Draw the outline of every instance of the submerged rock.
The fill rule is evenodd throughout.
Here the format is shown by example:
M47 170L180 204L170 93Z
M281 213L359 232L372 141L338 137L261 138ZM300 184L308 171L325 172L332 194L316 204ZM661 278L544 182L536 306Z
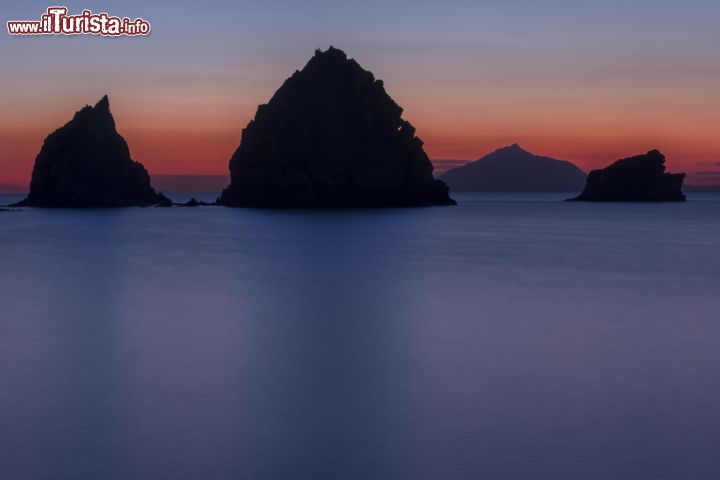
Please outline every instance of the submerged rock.
M240 146L230 160L231 183L222 193L218 203L230 206L293 208L336 208L447 205L456 204L448 195L448 186L432 177L433 168L412 125L401 118L402 110L386 93L382 82L340 50L331 47L325 52L318 50L302 71L296 71L274 95L267 105L260 105L254 118L243 131Z
M123 137L116 131L114 119L109 109L109 99L105 95L94 107L86 106L76 113L72 120L48 136L35 160L28 197L18 205L44 207L118 207L138 205L167 204L171 201L151 188L149 175L143 165L131 159L128 146Z
M511 146L499 149L474 162L446 172L438 178L445 181L453 191L486 192L575 192L581 189L585 183L586 174L571 162L535 155L523 149L517 143Z
M687 199L681 191L685 173L676 174L666 173L665 156L657 150L653 150L645 154L623 159L617 161L606 168L592 171L588 176L586 185L582 193L570 201L639 201L650 202L677 201L681 202Z

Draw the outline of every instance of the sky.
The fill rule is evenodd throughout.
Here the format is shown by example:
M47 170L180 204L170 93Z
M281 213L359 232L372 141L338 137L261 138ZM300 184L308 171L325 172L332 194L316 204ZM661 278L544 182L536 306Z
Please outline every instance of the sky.
M596 169L620 158L658 148L666 154L670 170L689 172L688 184L720 184L720 2L707 0L663 1L506 0L502 1L318 1L154 1L64 2L71 14L86 10L149 20L153 32L148 37L42 36L10 37L4 25L9 20L37 20L51 3L0 0L3 24L0 45L0 184L26 184L45 136L68 121L76 110L108 94L119 132L128 140L133 158L143 163L151 174L227 174L229 158L240 142L241 130L290 74L303 67L317 48L338 47L384 81L386 90L404 109L404 118L414 124L432 160L474 160L497 148L517 142L534 153L572 161L585 170Z

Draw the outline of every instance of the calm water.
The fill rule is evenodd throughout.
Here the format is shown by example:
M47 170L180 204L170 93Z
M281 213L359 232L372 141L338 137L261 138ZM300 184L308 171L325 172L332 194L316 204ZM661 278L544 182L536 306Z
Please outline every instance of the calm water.
M13 480L36 479L378 479L717 480L720 473L720 196L696 194L688 204L591 205L559 203L557 195L459 195L460 207L356 212L284 212L223 209L124 209L109 211L25 211L0 213L0 478Z

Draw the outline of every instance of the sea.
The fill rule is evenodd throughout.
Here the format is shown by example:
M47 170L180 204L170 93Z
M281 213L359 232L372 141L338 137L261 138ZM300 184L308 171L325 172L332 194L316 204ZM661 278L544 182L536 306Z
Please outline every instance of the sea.
M561 202L572 194L456 194L457 207L339 211L282 211L214 207L75 210L24 209L0 212L0 478L11 480L299 479L460 480L717 480L720 476L720 194L690 194L688 203L591 204Z

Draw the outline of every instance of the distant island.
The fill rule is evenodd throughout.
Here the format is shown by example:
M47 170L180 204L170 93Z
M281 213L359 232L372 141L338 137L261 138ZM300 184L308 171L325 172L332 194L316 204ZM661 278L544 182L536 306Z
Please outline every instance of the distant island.
M605 168L593 171L589 174L585 188L581 194L569 201L608 202L627 202L631 201L650 202L681 202L687 200L682 191L682 185L685 177L684 173L674 174L666 173L665 156L657 150L653 150L645 154L619 160Z
M116 131L114 119L110 112L108 96L104 96L95 106L86 106L76 113L71 121L48 136L36 158L32 174L29 195L17 206L54 207L116 207L145 205L170 204L170 200L152 188L148 174L143 165L131 159L128 146L123 137Z
M452 191L479 192L573 192L580 191L584 186L586 177L585 173L571 162L535 155L523 149L517 143L495 151L474 162L449 170L437 178L446 182Z
M447 185L432 176L433 167L413 126L401 117L403 111L385 91L383 83L340 50L332 47L325 51L317 50L305 67L288 78L266 105L260 105L254 118L243 131L240 145L230 160L231 183L222 193L219 203L227 207L309 208L403 207L456 204L449 196Z

